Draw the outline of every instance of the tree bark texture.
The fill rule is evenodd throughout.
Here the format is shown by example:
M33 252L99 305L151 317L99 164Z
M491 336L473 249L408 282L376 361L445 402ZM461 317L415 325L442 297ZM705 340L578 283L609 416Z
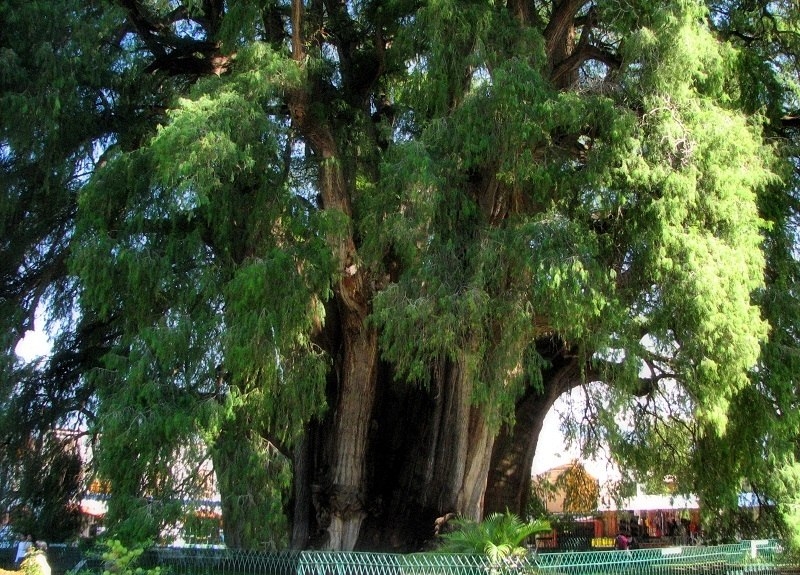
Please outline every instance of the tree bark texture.
M311 545L368 550L416 551L427 548L433 540L436 519L451 513L477 521L493 510L522 512L527 502L531 464L545 415L559 395L580 382L580 364L572 357L554 358L552 368L545 372L541 390L531 389L517 404L517 424L510 430L506 429L495 439L478 407L471 402L471 379L464 369L464 361L439 361L429 387L415 386L394 380L391 366L382 363L378 366L373 407L368 413L365 400L332 417L312 437L315 446L313 483L317 508L310 518L324 534L321 539L311 538ZM341 428L345 417L360 422L349 432ZM353 441L337 458L329 455L345 441ZM357 439L358 429L367 437L362 452ZM330 386L336 388L344 385L340 378ZM344 395L357 399L356 391Z
M369 431L375 394L377 359L377 332L364 326L360 331L345 334L343 367L339 398L334 419L334 430L332 472L332 490L330 496L330 519L328 547L334 550L351 550L355 547L365 514L365 475L367 436Z
M495 442L487 482L487 489L483 512L487 515L494 512L503 512L509 510L522 514L527 506L530 495L531 471L533 461L545 418L557 399L562 395L583 382L583 376L578 358L561 353L551 359L551 366L542 373L544 387L529 387L526 393L517 403L515 414L515 423L513 427L504 426Z

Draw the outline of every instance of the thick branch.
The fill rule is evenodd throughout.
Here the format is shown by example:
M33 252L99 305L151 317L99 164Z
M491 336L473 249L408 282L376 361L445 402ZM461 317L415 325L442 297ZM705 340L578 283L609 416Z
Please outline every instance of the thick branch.
M484 514L495 511L502 512L509 509L522 513L529 497L530 485L530 470L545 417L557 399L571 389L594 379L598 376L591 365L583 363L559 338L543 338L537 346L540 354L551 362L551 366L542 373L544 389L531 386L517 403L514 427L505 427L495 441L484 504Z
M800 114L790 114L785 116L781 118L781 125L785 128L800 128Z
M530 2L527 0L508 0L507 7L509 11L522 25L526 25L530 19Z
M595 60L603 63L615 70L619 69L621 65L621 60L619 56L606 47L592 43L593 30L597 22L597 11L593 5L586 15L576 19L575 25L582 28L581 37L575 50L554 72L554 76L559 77L563 74L569 74L578 69L586 60Z
M303 10L303 0L292 0L291 22L292 28L291 34L292 42L292 58L298 62L302 61L305 55L303 45L302 32L301 28L302 24Z
M157 56L153 62L144 70L148 73L162 71L172 76L183 75L204 75L213 74L220 75L227 71L235 55L223 55L219 53L219 45L216 43L200 41L192 41L178 46Z
M564 59L572 53L571 39L573 34L577 14L584 4L586 0L561 0L556 2L549 21L544 31L545 45L549 63L551 68L555 69L560 63Z
M556 2L550 20L547 25L544 32L546 47L549 54L553 52L556 42L565 35L567 31L573 24L578 11L584 4L586 0L561 0Z

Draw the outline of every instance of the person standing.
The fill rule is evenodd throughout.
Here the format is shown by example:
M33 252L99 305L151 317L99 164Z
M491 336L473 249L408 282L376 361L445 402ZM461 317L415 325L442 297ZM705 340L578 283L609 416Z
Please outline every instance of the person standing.
M615 542L615 548L618 550L629 550L629 544L630 540L625 533L620 532L617 536Z
M29 550L32 545L32 537L29 533L21 539L18 544L15 559L15 564L18 568L21 563L25 558Z

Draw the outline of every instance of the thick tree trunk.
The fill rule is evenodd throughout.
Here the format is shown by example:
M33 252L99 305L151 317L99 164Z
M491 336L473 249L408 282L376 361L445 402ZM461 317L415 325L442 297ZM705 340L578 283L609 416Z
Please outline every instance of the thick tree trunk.
M328 486L319 504L326 507L322 512L328 518L326 547L337 550L351 550L355 546L364 516L365 482L365 460L367 441L375 395L378 360L377 331L366 325L373 294L368 270L361 268L350 220L352 213L350 187L332 130L325 119L309 114L309 103L313 97L314 85L305 90L296 90L289 95L289 108L294 122L319 159L319 188L323 210L344 215L347 228L331 234L328 239L333 255L339 266L340 279L334 287L340 322L340 345L336 386L338 395L332 408L335 415L330 443L330 465L318 483ZM303 14L302 2L294 0L292 4L293 57L300 63L303 55L300 33Z
M542 373L543 383L542 390L531 386L527 392L517 403L515 414L515 424L512 428L504 427L495 442L491 460L491 468L488 475L484 510L484 514L509 510L524 516L530 494L531 468L545 417L555 402L562 394L583 383L587 374L587 366L583 370L578 358L567 353L562 348L555 356L551 356L551 367Z
M305 549L311 537L310 533L312 501L310 479L311 475L310 454L310 439L307 432L306 436L302 438L294 450L293 457L293 475L292 514L291 519L292 531L290 545L292 549Z
M527 503L530 486L532 463L543 425L544 418L557 397L550 387L541 394L532 389L518 405L516 411L516 420L513 428L504 428L495 443L487 485L484 510L485 515L495 512L504 512L508 510L523 516Z
M377 371L377 331L364 325L344 325L344 356L339 389L340 395L335 411L332 468L332 484L329 501L330 509L330 519L327 547L334 550L353 550L357 542L362 522L366 516L365 507L366 497L365 472L367 441L374 403Z
M480 519L486 476L489 466L493 440L479 407L472 405L473 379L468 370L466 353L462 354L457 362L445 362L444 374L437 378L434 398L433 423L429 448L421 447L425 452L425 464L423 505L441 514L452 512L475 519Z
M434 537L435 520L451 512L477 520L481 518L484 493L494 439L479 406L472 405L472 377L468 371L466 354L456 361L441 360L434 369L430 386L421 388L392 380L390 366L384 366L374 412L376 420L371 431L368 460L368 513L358 547L362 549L417 551L426 547Z
M466 456L469 445L468 426L470 418L470 405L471 383L464 372L464 361L454 363L446 362L435 378L435 404L433 434L427 456L426 481L429 487L425 496L424 503L440 510L456 511L465 469L467 464Z
M428 539L433 533L433 519L451 512L479 520L486 506L484 500L495 442L479 406L473 405L473 383L465 354L455 360L444 360L435 368L429 394L407 393L394 386L381 386L382 393L396 394L411 402L415 409L406 411L404 418L385 411L373 414L378 373L378 332L366 325L374 288L367 271L361 268L352 229L331 236L331 248L340 265L341 279L335 287L339 321L339 348L330 350L336 357L336 395L330 399L333 419L326 424L331 436L323 438L324 468L311 471L318 489L317 512L322 518L320 526L327 531L326 548L346 550L357 546L385 544L387 534L393 541L408 540L408 530L419 531L411 541ZM310 103L318 90L313 85L289 94L289 108L296 126L319 160L319 187L323 209L341 212L348 219L352 214L350 187L341 154L327 119L310 114ZM546 31L547 45L553 67L570 54L574 40L573 20L582 0L562 0L555 7L553 21ZM293 57L300 64L304 54L302 39L303 2L292 1L292 35ZM527 450L518 455L507 454L515 464L529 467L535 445L523 437ZM494 200L490 221L500 221L509 208L507 203ZM534 423L526 424L530 433L538 417L538 427L554 398L529 415ZM393 475L376 468L380 460L387 460ZM518 16L524 20L529 16L518 2ZM360 533L366 519L369 533ZM508 448L496 450L498 458ZM391 407L401 411L404 406L395 404ZM517 475L508 479L518 483Z
M468 434L469 442L466 457L466 463L455 511L460 515L477 521L483 518L483 509L484 495L487 483L487 476L490 466L494 438L479 407L472 407Z

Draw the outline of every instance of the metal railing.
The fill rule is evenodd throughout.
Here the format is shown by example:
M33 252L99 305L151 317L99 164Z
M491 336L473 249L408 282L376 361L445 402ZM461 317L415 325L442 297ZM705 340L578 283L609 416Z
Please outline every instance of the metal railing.
M601 551L534 553L516 561L492 562L487 556L432 553L398 554L309 551L289 553L264 553L206 549L181 549L155 550L148 555L148 565L159 565L175 575L456 575L523 575L534 573L546 575L769 575L784 570L775 560L781 549L776 541L760 541L726 545L656 548L625 551Z
M800 575L800 566L783 564L779 542L764 540L727 545L652 548L623 551L538 552L515 561L493 562L486 556L436 553L390 554L384 553L307 551L273 553L209 548L155 548L143 555L140 564L144 568L160 566L163 573L174 575L526 575L537 573L544 575L771 575L792 573ZM48 556L54 575L81 572L102 573L104 566L101 560L82 555L77 548L65 546L50 546Z

